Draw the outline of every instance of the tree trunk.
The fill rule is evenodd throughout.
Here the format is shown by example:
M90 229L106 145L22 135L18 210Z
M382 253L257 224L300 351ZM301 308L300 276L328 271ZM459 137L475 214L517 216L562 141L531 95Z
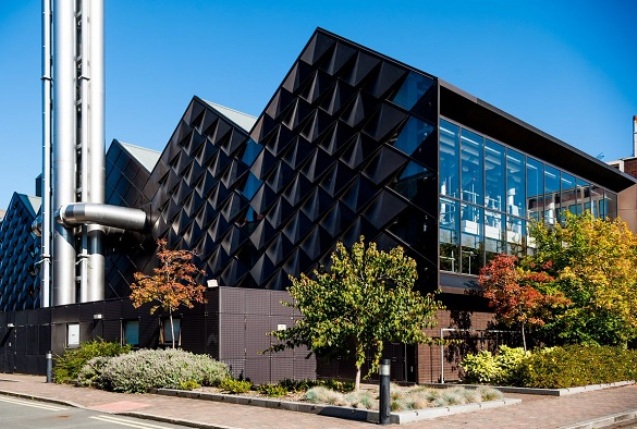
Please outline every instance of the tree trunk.
M357 366L356 369L355 389L355 392L359 392L360 388L361 378L361 367Z
M523 349L526 354L527 351L527 347L525 335L525 325L523 322L521 325L521 330L523 346Z
M169 310L169 316L171 331L172 349L175 349L175 338L174 325L173 321L172 310Z

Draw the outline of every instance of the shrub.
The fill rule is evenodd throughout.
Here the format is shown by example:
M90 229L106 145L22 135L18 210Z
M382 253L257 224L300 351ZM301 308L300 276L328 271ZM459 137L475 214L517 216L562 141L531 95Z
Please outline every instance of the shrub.
M219 388L227 393L235 394L248 393L252 387L252 382L245 380L237 380L231 377L227 377L219 383Z
M262 384L257 387L257 391L262 394L271 397L280 397L285 396L289 393L288 389L284 386L280 384Z
M201 388L200 384L193 380L185 380L187 381L182 381L180 384L180 389L189 391L191 390L198 389L200 386Z
M563 347L556 347L539 353L535 353L525 359L520 370L520 380L526 386L544 388L564 388L637 379L637 351L624 349L619 347L571 345Z
M130 351L130 345L122 346L120 343L108 342L100 339L84 342L77 349L68 349L60 356L56 356L53 369L53 378L56 383L72 383L77 381L79 373L86 364L93 358L101 356L105 356L109 357L121 355Z
M513 348L505 346L501 346L498 354L494 355L488 351L482 351L474 355L467 355L460 364L465 372L463 381L467 383L482 383L504 385L518 384L520 376L520 368L527 354L522 348Z
M99 356L91 359L85 364L79 372L77 378L77 383L81 386L103 388L101 376L103 369L111 358L111 356Z
M115 391L133 393L143 393L155 388L181 388L183 383L192 381L198 384L215 386L230 375L226 365L205 355L198 355L178 349L154 350L143 349L138 351L112 358L106 364L101 373L100 382L104 387Z
M308 390L305 394L304 398L307 402L314 403L319 403L331 405L345 405L346 403L342 393L331 390L323 386L317 386Z

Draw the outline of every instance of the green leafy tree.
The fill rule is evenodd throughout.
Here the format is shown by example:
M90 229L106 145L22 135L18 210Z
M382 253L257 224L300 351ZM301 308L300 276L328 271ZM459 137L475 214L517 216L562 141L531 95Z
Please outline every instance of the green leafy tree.
M298 278L291 278L292 286L288 289L303 317L297 321L292 328L270 333L282 341L274 350L297 346L303 344L316 353L342 353L353 354L356 368L356 391L360 388L361 370L367 356L372 356L370 373L378 371L382 355L384 342L422 343L430 340L423 329L435 326L436 311L442 307L431 294L424 296L413 289L417 274L415 261L405 255L402 247L397 247L388 252L380 251L374 242L366 246L362 236L349 250L340 242L331 257L331 267L325 272L314 271L313 279L303 274Z
M169 316L172 335L172 348L175 349L175 336L173 316L174 311L181 306L193 308L195 303L206 303L204 295L205 287L196 283L196 276L205 272L198 269L192 261L194 255L191 251L183 250L174 250L166 249L166 240L157 240L158 247L157 256L160 262L158 267L153 269L153 274L149 275L139 272L134 273L135 282L130 285L131 292L130 297L134 307L138 308L146 303L155 303L150 309L150 313L154 314L158 308L162 308Z
M509 327L516 325L520 327L524 351L527 351L526 336L526 326L544 326L547 320L551 319L555 309L567 305L571 302L559 291L555 290L552 284L554 279L544 272L535 272L516 266L518 258L514 256L501 254L492 259L489 264L481 269L479 279L479 294L488 300L489 307L495 311L496 320L502 324Z
M637 337L637 240L626 224L619 219L613 221L595 218L588 212L578 216L567 212L561 225L550 226L540 223L533 226L531 233L536 243L536 252L522 261L524 266L534 271L544 271L555 279L554 284L571 302L558 316L555 322L547 326L556 342L571 343L588 343L612 345L624 345Z

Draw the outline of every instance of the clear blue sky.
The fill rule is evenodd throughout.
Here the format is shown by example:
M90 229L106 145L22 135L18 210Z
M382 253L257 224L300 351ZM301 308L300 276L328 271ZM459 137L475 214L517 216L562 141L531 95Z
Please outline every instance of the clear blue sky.
M316 27L321 27L439 77L594 156L602 154L605 161L632 156L632 117L637 114L637 0L544 1L374 0L259 1L183 0L105 0L106 86L106 146L115 138L157 150L163 149L193 95L258 116ZM34 179L41 169L41 0L0 0L0 208L7 208L13 191L34 195Z

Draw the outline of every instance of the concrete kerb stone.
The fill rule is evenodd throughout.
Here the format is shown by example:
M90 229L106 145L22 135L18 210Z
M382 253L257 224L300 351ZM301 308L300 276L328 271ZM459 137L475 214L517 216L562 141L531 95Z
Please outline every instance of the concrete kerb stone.
M273 408L352 420L372 422L378 422L379 418L377 411L340 406L313 404L273 399L211 393L186 391L171 389L157 389L154 393L171 396L194 398L241 405L258 406L268 408ZM519 404L521 399L506 399L477 403L399 412L392 412L390 418L391 423L399 424L457 414L510 405Z
M634 420L637 420L637 409L630 412L626 412L587 421L576 423L578 424L564 426L558 429L594 429L607 427L621 422L626 422Z
M83 406L70 401L65 401L38 395L30 394L31 393L14 392L5 390L1 390L0 394L14 397L18 398L34 400L42 402L54 404L67 406L75 408L85 408Z
M631 385L637 382L633 380L623 381L603 384L599 384L568 388L553 389L543 388L535 388L504 386L492 386L493 388L505 393L510 393L536 395L557 396L563 396L581 393ZM479 385L463 384L452 384L426 383L425 386L436 388L449 388L456 387L475 388Z

